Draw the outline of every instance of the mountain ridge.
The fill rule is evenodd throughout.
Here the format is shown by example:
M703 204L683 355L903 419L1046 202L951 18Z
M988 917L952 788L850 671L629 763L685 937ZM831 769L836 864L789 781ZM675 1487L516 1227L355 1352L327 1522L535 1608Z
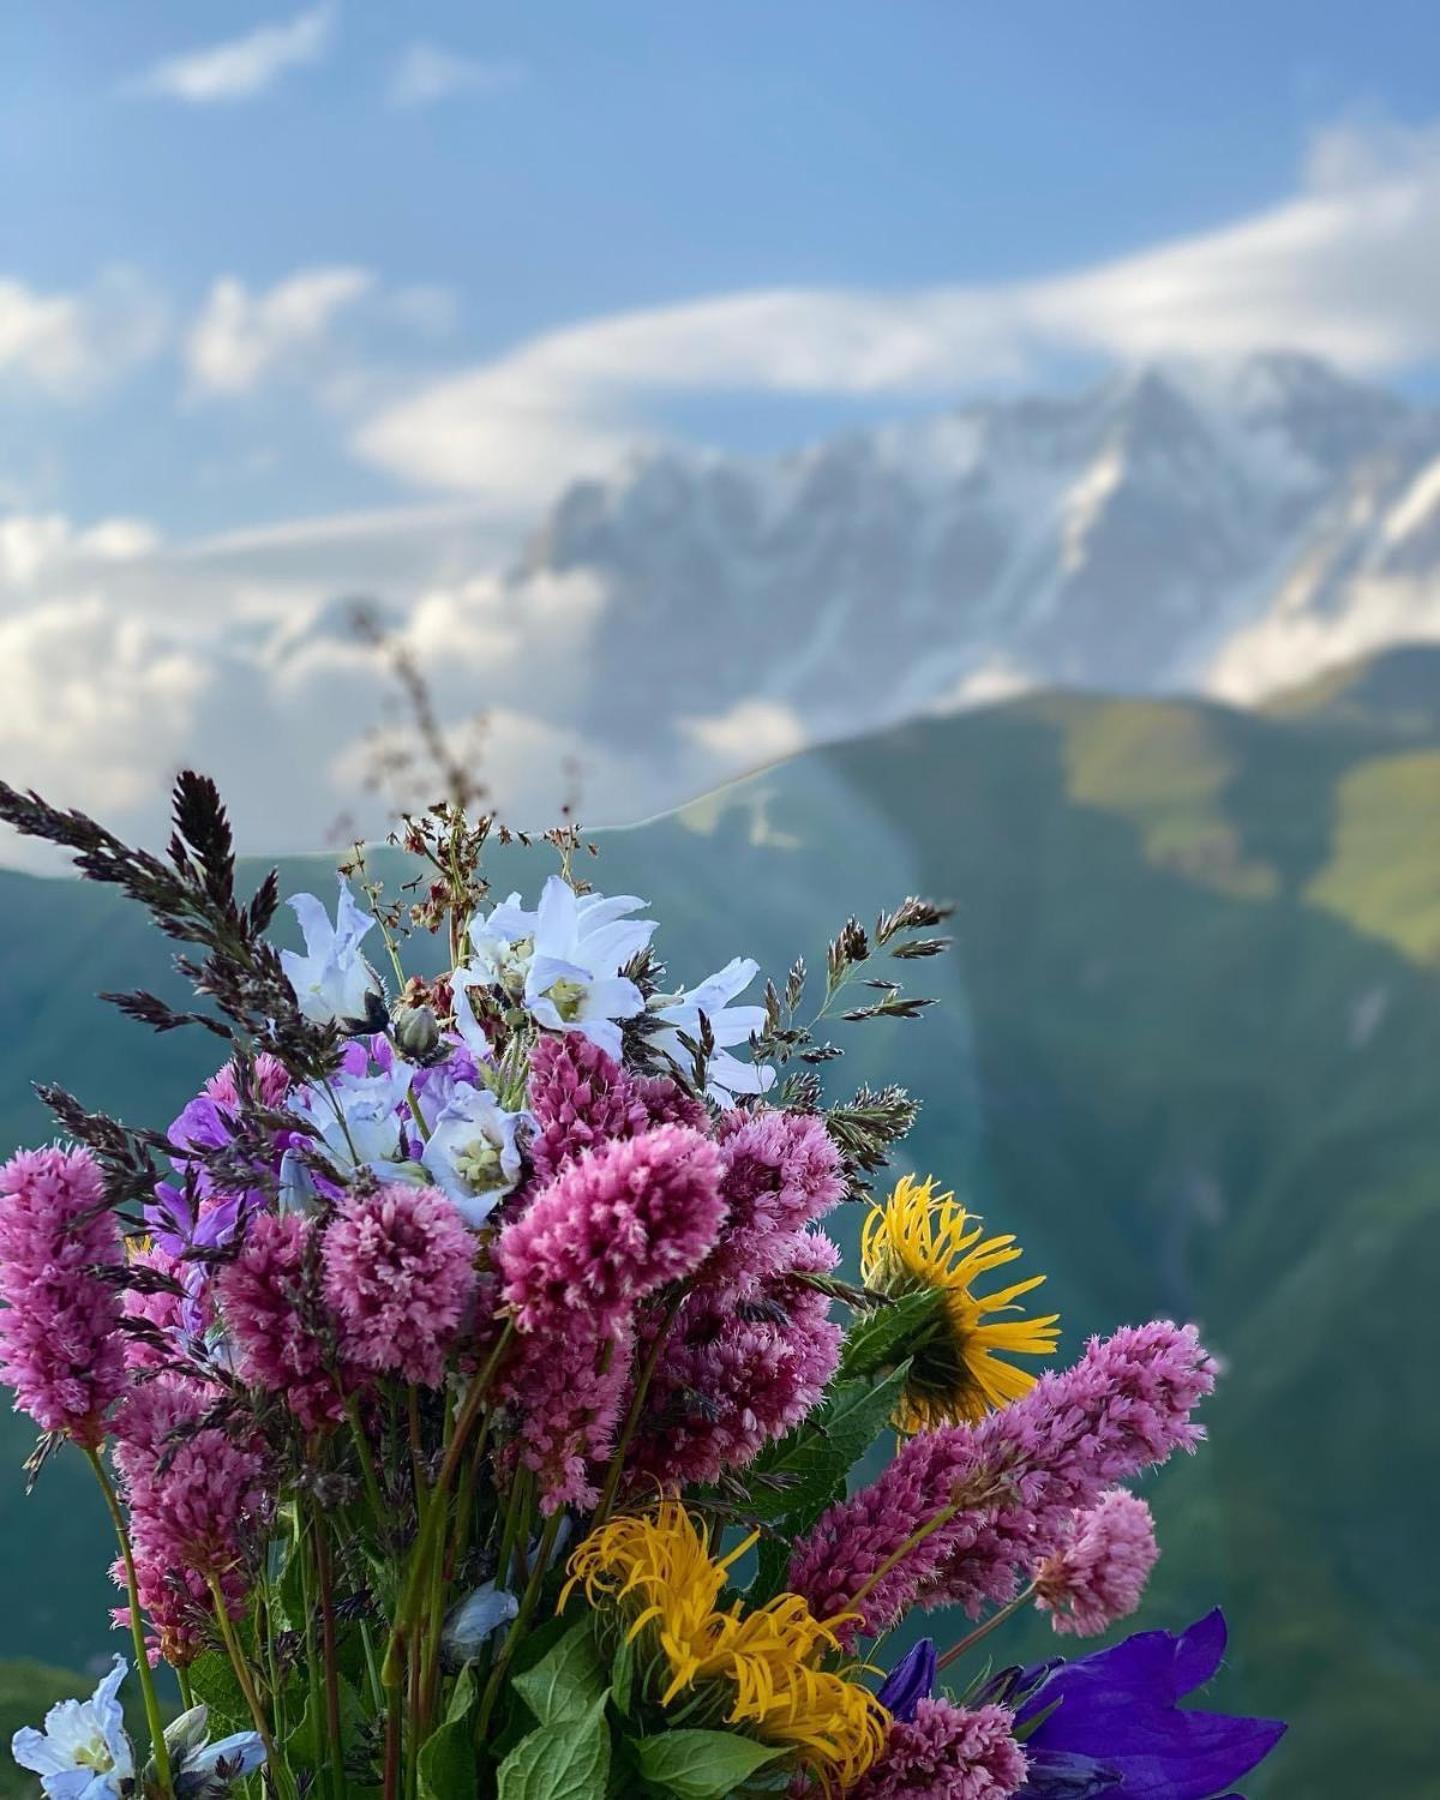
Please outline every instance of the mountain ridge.
M794 714L791 742L816 740L1024 687L1067 685L1121 692L1185 691L1250 702L1355 654L1411 638L1440 638L1440 414L1349 379L1308 357L1278 353L1216 366L1143 367L1071 396L978 401L941 415L849 434L769 459L668 448L637 454L613 477L575 483L558 499L503 582L505 602L518 620L539 583L584 574L600 589L580 717L602 737L613 737L645 695L680 734L758 701Z

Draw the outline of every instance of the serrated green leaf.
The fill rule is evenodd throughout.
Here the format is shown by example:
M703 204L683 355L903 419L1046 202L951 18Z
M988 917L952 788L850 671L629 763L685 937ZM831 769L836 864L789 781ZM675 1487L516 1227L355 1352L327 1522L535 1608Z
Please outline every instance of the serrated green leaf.
M705 1730L677 1730L631 1742L644 1777L676 1800L722 1800L751 1775L783 1754L782 1750L730 1732Z
M752 1466L746 1507L762 1520L807 1518L811 1523L893 1414L908 1372L908 1361L879 1382L845 1382L832 1389L824 1405L795 1431L759 1457Z
M592 1616L588 1614L577 1623L530 1670L514 1677L511 1683L542 1726L556 1724L583 1715L597 1699L605 1696L610 1676L595 1641Z
M912 1355L935 1321L943 1296L938 1288L904 1296L858 1322L846 1336L837 1377L842 1382L872 1378L882 1370Z
M209 1707L209 1729L213 1738L252 1728L252 1717L228 1657L218 1651L204 1651L190 1666L188 1673L195 1700Z
M606 1715L607 1696L603 1694L584 1713L563 1722L553 1722L530 1734L510 1752L497 1773L497 1800L593 1800L606 1791L611 1757L611 1741Z

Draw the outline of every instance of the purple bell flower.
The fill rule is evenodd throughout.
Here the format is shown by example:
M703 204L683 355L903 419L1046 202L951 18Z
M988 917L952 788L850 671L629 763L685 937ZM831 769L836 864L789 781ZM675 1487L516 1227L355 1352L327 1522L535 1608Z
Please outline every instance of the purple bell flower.
M1230 1786L1267 1756L1287 1728L1282 1722L1180 1709L1179 1701L1215 1676L1224 1652L1227 1635L1223 1614L1217 1609L1178 1636L1159 1630L1137 1634L1109 1649L1066 1663L1050 1664L1015 1684L1028 1690L1016 1713L1016 1729L1031 1765L1022 1800L1089 1800L1093 1796L1121 1794L1127 1800L1240 1800Z
M919 1641L894 1668L878 1691L877 1698L898 1722L907 1723L913 1722L919 1701L932 1696L937 1670L936 1649L933 1640L927 1638Z

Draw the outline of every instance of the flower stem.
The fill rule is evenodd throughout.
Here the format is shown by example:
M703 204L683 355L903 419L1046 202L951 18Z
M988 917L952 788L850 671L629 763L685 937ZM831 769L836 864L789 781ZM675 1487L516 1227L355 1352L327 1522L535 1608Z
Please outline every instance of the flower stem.
M677 1291L666 1307L654 1340L636 1382L625 1420L615 1446L591 1529L596 1529L606 1522L611 1512L623 1473L624 1460L638 1425L645 1400L674 1319L684 1296L683 1289Z
M113 1485L96 1449L85 1447L85 1453L99 1484L114 1525L125 1569L130 1618L136 1658L136 1672L141 1686L157 1779L162 1793L167 1796L173 1792L173 1780L162 1720L146 1647L135 1563L123 1512Z
M366 1494L373 1511L377 1530L383 1532L386 1512L368 1442L366 1438L357 1402L354 1395L342 1395L342 1400L357 1450Z
M557 1508L546 1521L535 1555L531 1574L514 1620L487 1684L476 1723L476 1742L483 1745L493 1710L509 1666L538 1604L544 1578L564 1516L563 1508Z
M316 1567L319 1589L324 1667L326 1724L330 1747L332 1772L337 1800L344 1800L346 1790L338 1680L338 1658L334 1611L333 1570L325 1525L317 1510L313 1525Z
M962 1485L946 1506L931 1516L906 1539L867 1579L850 1599L845 1610L850 1611L858 1609L860 1602L870 1595L884 1578L931 1536L960 1513L983 1505L1003 1491L1004 1483L995 1483L977 1493Z
M217 1578L211 1575L209 1582L219 1633L267 1756L267 1765L278 1782L281 1766L267 1717L255 1686L252 1672L236 1637L223 1591Z
M1032 1582L1010 1602L977 1627L942 1656L936 1664L937 1669L944 1669L952 1664L1030 1602L1035 1592L1036 1584Z
M453 1435L425 1505L382 1668L382 1680L393 1693L399 1680L399 1657L427 1589L430 1560L444 1541L440 1534L442 1522L448 1519L447 1498L490 1384L515 1328L509 1319L483 1369L474 1378L457 1415Z
M407 1089L406 1098L410 1112L415 1122L423 1141L427 1143L431 1140L432 1132L424 1118L413 1085Z

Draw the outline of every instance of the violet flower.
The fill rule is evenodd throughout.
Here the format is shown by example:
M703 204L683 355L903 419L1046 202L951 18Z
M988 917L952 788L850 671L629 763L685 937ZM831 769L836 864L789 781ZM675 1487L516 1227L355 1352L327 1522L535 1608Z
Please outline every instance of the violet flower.
M905 1724L913 1721L919 1701L932 1696L937 1672L936 1646L931 1638L920 1640L893 1669L876 1696L896 1720Z
M1286 1729L1284 1722L1180 1709L1180 1701L1215 1676L1225 1649L1227 1634L1223 1615L1218 1608L1177 1636L1161 1629L1137 1634L1104 1651L1042 1668L1016 1713L1016 1728L1024 1740L1030 1769L1023 1800L1075 1800L1079 1797L1122 1794L1125 1800L1215 1800L1270 1753ZM1025 1724L1039 1720L1027 1738Z

